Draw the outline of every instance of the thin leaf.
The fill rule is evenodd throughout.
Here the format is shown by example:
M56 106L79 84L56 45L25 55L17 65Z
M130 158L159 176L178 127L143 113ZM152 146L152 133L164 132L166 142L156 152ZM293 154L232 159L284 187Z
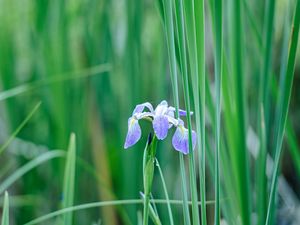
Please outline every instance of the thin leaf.
M161 179L163 186L163 188L165 195L167 203L169 217L170 221L170 225L174 225L173 216L171 207L169 199L169 197L165 181L161 168L157 159L156 160L156 165L158 168Z
M175 49L174 31L173 14L173 6L169 0L163 1L165 20L166 33L167 37L168 52L170 64L171 77L175 108L176 110L175 114L176 118L179 118L179 112L178 114L179 104L178 84L177 71L177 65ZM182 191L183 201L183 205L184 225L190 225L190 221L189 208L187 202L188 201L186 184L187 180L186 175L183 154L179 153L180 166L181 180ZM179 46L181 67L184 71L184 65L186 69L186 58L180 54L185 54L185 45L183 46L180 41ZM181 15L179 19L177 20L177 24L182 24L181 17L183 13L183 7L176 7L176 11L177 15ZM182 35L178 35L179 37L178 39L182 41L183 37ZM177 33L183 28L177 28Z
M121 200L109 201L95 202L82 204L62 209L52 212L43 216L37 218L24 224L25 225L31 225L40 223L50 219L70 212L82 210L92 208L98 207L102 207L116 205L126 205L137 204L141 204L145 203L143 199L129 199L127 200ZM157 199L155 200L150 200L151 203L162 204L167 204L167 201L164 199ZM169 200L169 203L172 204L180 205L182 204L182 200ZM215 201L208 201L207 200L206 205L215 203ZM191 200L190 202L189 200L188 204L192 204ZM201 205L201 201L196 204Z
M64 179L63 196L63 200L62 207L65 208L73 206L74 199L75 181L76 158L76 138L74 133L72 133L70 137L69 145L68 150L66 161ZM63 219L63 224L66 225L71 225L73 216L72 212L64 214Z
M2 220L1 225L9 225L9 197L7 192L5 192L4 203L3 207Z
M216 102L215 119L216 123L215 136L215 145L216 149L215 160L215 198L216 202L215 209L215 225L220 225L220 202L219 204L220 196L220 177L219 173L220 151L220 127L221 121L220 123L221 113L221 91L222 69L222 50L223 46L222 41L222 0L214 0L215 8L214 12L215 24L215 67L214 65L215 71L215 90Z
M20 85L16 87L0 92L0 101L2 101L16 96L36 89L41 88L48 85L52 85L56 83L66 82L67 81L85 78L91 76L98 75L96 74L107 72L111 70L111 68L110 64L103 64L96 66L77 71L62 74L53 76L49 76L48 78L41 80L28 83Z
M272 177L271 189L270 194L267 212L267 216L265 224L269 225L271 221L271 215L274 208L278 178L279 163L280 161L282 150L282 145L286 123L289 107L293 81L294 75L294 71L296 55L298 42L299 29L300 17L300 1L298 0L296 4L294 20L291 35L291 40L290 44L288 62L283 88L285 89L281 91L279 103L280 110L279 127L277 132L276 145L275 156L274 171Z
M40 106L41 104L41 102L40 102L35 105L35 106L27 116L22 122L15 130L6 141L0 148L0 156L3 152L8 146L16 136L28 122Z
M61 150L54 150L45 153L37 157L18 169L11 175L3 181L0 185L0 194L2 193L10 187L11 185L25 174L27 173L39 165L50 160L56 158L63 157L65 156L65 152Z

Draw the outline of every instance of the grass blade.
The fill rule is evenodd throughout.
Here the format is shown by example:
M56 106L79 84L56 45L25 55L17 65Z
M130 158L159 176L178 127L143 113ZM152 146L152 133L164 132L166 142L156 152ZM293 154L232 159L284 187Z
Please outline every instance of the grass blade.
M198 155L199 159L200 193L200 197L201 201L206 202L206 147L205 140L206 142L205 120L206 100L205 93L206 95L205 85L206 75L205 66L205 9L204 0L194 0L194 14L193 14L195 22L195 31L196 47L195 45L197 51L196 56L196 60L197 71L192 75L195 77L193 83L197 82L195 86L192 86L193 90L195 111L196 124L196 128L198 133L198 143L201 143L200 150ZM207 225L206 206L204 203L201 207L201 221L203 225ZM200 93L200 98L198 97ZM196 81L199 79L199 82Z
M173 92L176 118L179 118L179 112L178 114L179 104L178 84L177 71L177 67L175 47L174 34L173 11L173 6L169 0L163 2L164 7L165 21L166 32L167 36L168 52L170 64L171 77ZM185 170L183 154L179 153L179 156L182 187L183 205L184 224L190 225L190 221L189 208L187 202L188 201L186 183L187 179ZM180 43L179 42L180 59L182 71L186 71L186 58L181 56L185 53L185 45L181 45L183 39L183 35L178 35ZM176 14L179 15L183 15L183 7L176 7ZM182 24L181 16L177 19L177 24ZM182 31L180 26L179 30L177 26L177 30L178 34L181 30ZM182 0L181 1L182 4Z
M199 161L200 191L201 201L205 202L205 128L204 120L205 116L205 83L203 86L203 78L205 78L205 74L201 69L205 68L204 61L204 53L200 50L204 50L204 30L201 34L197 33L196 26L200 25L200 29L204 29L204 20L203 18L204 14L203 1L199 2L191 1L184 1L184 13L186 33L186 39L189 59L191 83L195 106L195 118L196 122L197 138L199 153ZM191 119L189 114L190 110L190 95L188 75L187 73L183 73L183 84L185 104L188 114L187 119L187 123L189 131L189 144L191 148L191 132L192 128L191 123ZM197 201L198 198L197 193L197 186L195 180L194 155L190 148L189 158L190 166L191 194L192 201ZM192 207L193 217L193 224L199 224L199 214L197 205L195 203ZM206 205L201 205L201 217L203 225L206 225ZM195 19L195 10L197 10L198 18L197 25ZM201 86L201 94L199 97L199 86ZM198 59L202 60L201 66L198 63Z
M68 150L66 161L65 172L64 177L63 198L63 200L62 207L65 208L73 206L74 198L75 183L76 155L76 140L75 135L73 132L70 137L69 145ZM70 213L64 214L63 220L63 224L66 225L71 225L72 223L72 218L73 216L71 211Z
M221 113L221 103L220 99L222 74L222 47L223 49L222 40L222 0L214 0L215 8L214 13L215 21L214 25L215 29L215 85L216 106L215 115L216 126L215 133L215 145L216 149L215 158L215 198L216 202L215 209L215 225L219 225L220 223L220 179L219 171L220 153L220 127L221 121L220 123Z
M156 165L158 168L161 179L163 186L164 191L167 203L169 217L170 221L170 225L174 225L173 216L171 207L170 203L167 189L165 181L161 168L157 159L156 160Z
M95 202L82 204L62 209L55 211L35 219L24 224L25 225L31 225L40 223L50 219L64 214L70 212L82 210L92 208L99 207L103 207L115 205L115 206L120 205L142 204L144 203L144 199L127 199L125 200L119 200L109 201ZM162 204L167 204L167 201L164 199L156 199L154 200L150 200L151 203ZM169 200L170 204L182 205L182 200ZM215 201L208 201L207 200L206 205L215 203ZM198 205L201 205L201 202L197 202ZM193 204L189 200L188 204Z
M28 83L20 85L4 91L0 92L0 101L2 101L16 96L25 93L45 86L68 81L73 80L86 78L87 77L96 75L100 73L104 73L109 71L112 69L111 68L110 64L102 64L96 66L72 72L70 72L58 75L50 76L48 78L41 80Z
M65 152L61 150L54 150L45 153L37 157L18 169L11 175L3 181L0 185L0 194L2 193L10 187L11 185L25 174L34 168L43 163L52 159L65 156Z
M37 111L41 104L41 102L40 102L35 105L35 106L28 115L22 122L15 130L10 136L7 140L0 148L0 156L3 152L8 146L11 142L22 129L28 122L34 114Z
M5 192L4 202L2 216L2 220L1 225L9 225L9 197L7 192Z
M234 141L234 151L231 155L234 157L233 162L234 168L236 175L237 181L238 203L240 207L240 213L242 224L247 225L251 225L251 220L250 185L250 178L248 157L248 153L246 145L246 114L245 101L246 103L245 92L244 78L245 76L244 71L243 48L244 41L243 32L243 19L241 1L237 0L233 0L233 12L231 18L232 31L233 37L231 41L232 49L232 66L234 89L234 101L236 105L236 118L231 118L231 124L234 120L236 128L235 133L240 136Z
M275 156L274 171L272 175L271 189L270 194L267 212L267 216L265 224L269 225L271 220L272 220L271 215L274 207L278 177L279 164L280 160L282 151L282 145L286 123L287 118L288 114L290 99L292 88L294 73L295 62L298 42L299 29L300 17L300 1L298 0L296 4L294 20L291 35L291 39L289 51L288 61L286 73L283 86L284 88L281 93L279 102L280 112L279 125L277 133L276 144Z

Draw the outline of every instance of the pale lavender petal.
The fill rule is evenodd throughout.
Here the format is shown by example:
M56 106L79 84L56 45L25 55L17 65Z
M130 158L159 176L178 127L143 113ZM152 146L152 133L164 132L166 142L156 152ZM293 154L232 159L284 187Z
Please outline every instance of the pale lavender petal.
M167 101L163 100L156 108L155 110L155 114L158 116L166 114L168 110L168 105Z
M151 103L147 102L145 103L136 105L136 106L133 112L133 115L137 113L142 113L145 107L147 107L151 113L153 111L153 107L152 107Z
M138 123L138 120L137 120L132 117L131 116L128 120L128 132L126 138L125 145L124 143L124 148L126 149L137 143L141 136L141 129Z
M185 110L179 109L179 116L186 116L187 114L187 112ZM190 112L190 115L193 115L193 112Z
M182 126L178 126L173 136L172 141L173 146L175 149L176 150L181 152L184 154L188 154L189 152L188 134L188 129L187 129ZM196 135L195 131L192 130L192 143L193 151L196 145Z
M169 116L165 116L168 118L169 126L170 129L174 124L174 126L178 126L180 122L179 120L174 118L174 117Z
M174 118L175 118L175 115L174 110L170 109L172 107L169 107L167 113L166 114L171 117Z
M168 118L165 116L156 116L153 121L153 128L156 135L159 140L162 140L166 138L168 132L169 126Z
M171 106L169 107L168 108L168 113L166 114L171 115L173 113L174 116L174 112L177 110L173 107ZM188 113L184 110L180 109L177 111L179 112L179 116L186 116L187 114ZM193 112L190 112L190 115L193 115Z
M152 112L145 112L141 113L137 113L132 116L136 118L135 119L139 120L144 118L147 117L152 117L153 119L154 115Z

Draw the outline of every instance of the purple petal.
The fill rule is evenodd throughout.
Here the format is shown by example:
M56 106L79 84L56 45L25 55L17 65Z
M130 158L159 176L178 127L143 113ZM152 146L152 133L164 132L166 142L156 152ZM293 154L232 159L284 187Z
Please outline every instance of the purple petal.
M188 129L187 129L182 126L178 126L176 130L172 139L172 143L175 150L182 152L184 154L188 154L189 152ZM192 143L193 151L196 145L196 135L195 131L192 130Z
M124 148L126 149L137 143L138 141L141 137L141 129L138 123L138 120L137 120L132 117L131 116L128 120L128 132L126 138L125 145L124 143Z
M186 116L187 114L187 112L185 110L179 109L179 116ZM190 112L190 115L193 115L193 112Z
M168 118L165 116L156 116L153 121L153 128L156 135L159 140L162 140L166 138L168 132L169 126Z
M167 101L163 100L159 105L158 104L155 110L155 114L158 116L163 115L166 113L167 113L168 109L168 105Z
M188 113L184 110L180 109L177 111L179 112L179 116L186 116L187 114ZM173 111L173 113L177 110L173 107L172 106L168 107L168 114L172 113ZM190 112L190 115L193 115L193 112Z
M152 105L148 102L145 103L136 105L136 106L133 112L133 115L137 113L139 113L143 112L144 108L147 107L151 113L153 110L153 109Z

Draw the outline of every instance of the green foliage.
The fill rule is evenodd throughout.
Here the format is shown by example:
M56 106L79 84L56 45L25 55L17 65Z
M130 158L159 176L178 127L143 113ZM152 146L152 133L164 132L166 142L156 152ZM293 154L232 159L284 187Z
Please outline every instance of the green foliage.
M64 178L63 194L63 198L62 207L65 208L73 206L74 202L75 184L76 154L76 137L74 133L72 133L70 137L67 156L66 155L66 160ZM67 225L71 225L72 223L72 218L73 216L71 211L70 213L64 214L63 219L63 224Z
M5 192L4 202L3 206L2 219L1 225L9 225L9 197L7 192Z
M294 216L296 212L289 208L289 213L284 213L286 198L298 204L300 178L299 115L299 38L300 0L277 1L217 0L159 0L155 1L123 0L100 1L92 0L49 1L41 0L26 0L21 4L16 0L0 0L0 193L10 191L10 224L39 224L58 222L66 224L90 224L100 220L103 224L138 224L137 216L142 210L145 199L140 199L140 192L144 189L143 184L148 182L147 193L152 188L153 199L148 196L149 216L154 224L220 224L223 219L229 224L276 224L276 221L300 223ZM136 104L148 101L155 105L164 98L176 108L175 116L179 117L178 108L187 109L189 117L182 118L189 129L189 137L193 128L197 133L197 145L195 151L191 151L192 144L190 139L190 154L185 156L173 150L171 143L172 134L158 145L156 156L162 167L154 167L153 162L143 164L143 149L147 140L146 135L131 149L125 151L123 147L127 128L127 122ZM4 196L2 224L8 216L8 195ZM146 166L152 178L144 183L143 174ZM144 134L149 133L152 128L140 121ZM69 144L68 152L58 149L64 149Z

